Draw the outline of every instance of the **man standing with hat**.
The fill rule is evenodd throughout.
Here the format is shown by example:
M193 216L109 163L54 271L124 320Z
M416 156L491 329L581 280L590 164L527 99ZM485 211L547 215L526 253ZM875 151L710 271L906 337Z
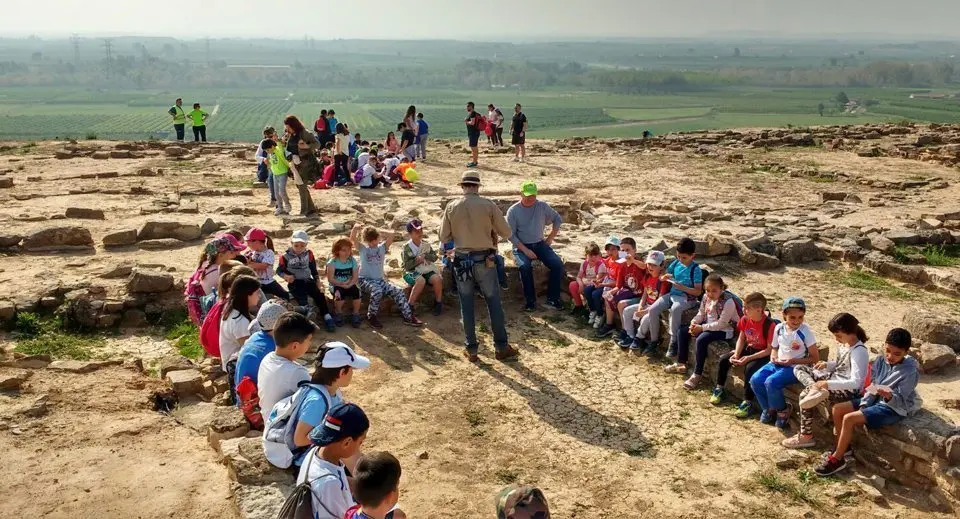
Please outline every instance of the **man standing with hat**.
M526 181L521 186L521 199L507 210L507 220L512 232L510 240L514 245L514 259L519 268L521 282L526 300L525 311L532 311L536 310L536 295L533 276L533 261L539 260L550 270L547 297L544 307L556 310L563 309L560 300L561 283L564 276L564 265L562 260L553 250L551 245L559 231L562 219L558 212L545 202L537 200L537 185L531 181ZM544 227L549 222L553 226L550 234L544 239Z
M511 235L510 227L496 204L490 200L479 196L480 178L476 172L468 171L462 175L460 185L465 196L449 203L443 212L440 229L441 244L453 240L455 245L453 263L455 281L459 295L466 349L465 356L472 362L478 362L478 345L475 328L474 295L478 285L486 302L493 332L497 360L506 360L516 358L520 353L508 344L495 260L497 237L508 239Z

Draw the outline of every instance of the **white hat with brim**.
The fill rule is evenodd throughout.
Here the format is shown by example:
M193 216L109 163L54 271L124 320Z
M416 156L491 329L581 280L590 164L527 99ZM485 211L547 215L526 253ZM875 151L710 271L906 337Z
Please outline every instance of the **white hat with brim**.
M327 368L335 368L350 367L356 369L365 369L370 367L370 359L356 353L349 346L342 342L336 341L325 343L324 348L328 349L321 360L320 367Z

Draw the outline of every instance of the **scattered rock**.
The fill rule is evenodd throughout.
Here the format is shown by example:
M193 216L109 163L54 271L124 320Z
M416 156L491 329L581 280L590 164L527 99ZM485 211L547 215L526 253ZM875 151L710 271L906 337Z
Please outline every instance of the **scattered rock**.
M174 280L170 274L147 271L138 269L134 269L130 278L127 284L128 291L132 293L160 293L165 292L173 288Z
M200 226L171 221L152 221L146 223L139 231L137 237L139 241L155 239L173 238L178 240L187 241L197 240L202 236Z
M172 157L181 157L186 155L190 152L188 150L182 147L176 146L169 146L163 150L166 155Z
M888 238L878 234L870 237L870 246L874 249L887 254L891 253L895 249L896 245L893 241Z
M258 485L267 485L273 483L279 483L290 484L293 480L292 476L287 472L272 465L267 461L263 452L263 443L261 437L249 438L244 437L226 440L219 443L219 451L229 469L232 478L243 486ZM275 514L268 517L276 517Z
M172 388L181 398L202 393L203 387L203 377L199 370L195 369L188 369L174 371L167 373L165 377L170 384Z
M858 480L854 480L853 483L861 492L875 503L882 506L887 506L888 502L883 493L879 490L868 484Z
M192 369L196 367L190 360L182 356L168 356L161 358L159 364L159 373L161 378L165 378L167 374L174 371L178 371Z
M785 242L781 247L781 258L784 263L789 264L803 264L815 261L820 261L826 259L826 254L816 246L815 242L811 239L807 239L793 240Z
M921 368L924 373L934 373L943 368L955 365L957 361L957 353L953 349L946 345L929 343L923 343L920 349Z
M62 371L79 374L90 373L106 367L115 366L123 363L117 360L99 361L58 360L50 363L47 368L53 370Z
M933 313L920 309L914 309L905 313L902 324L911 333L914 340L927 343L947 345L956 352L960 352L960 323Z
M142 310L136 309L131 309L124 312L123 317L120 323L120 328L139 328L145 326L147 323L147 316Z
M846 192L821 192L821 202L836 201L844 201L848 195Z
M31 371L19 370L11 370L0 375L0 390L13 391L21 389L23 385L33 374Z
M801 451L788 449L783 451L777 455L775 462L777 467L783 470L793 470L809 464L810 456L808 453Z
M22 246L26 252L42 252L88 250L94 247L93 239L89 230L82 227L71 226L69 227L55 227L39 230L25 237Z
M128 150L114 150L109 153L111 159L128 159L133 158L131 152Z
M417 458L423 460L425 460L429 458L429 453L426 451L421 451L417 453Z
M249 425L241 410L235 406L220 406L207 402L199 402L188 405L181 405L170 415L180 423L196 431L207 435L212 447L216 449L223 441L244 436L249 430ZM180 396L185 395L177 391ZM172 373L182 373L178 371Z
M164 238L160 239L151 239L138 242L139 248L145 250L168 250L183 247L189 245L187 242L173 238Z
M48 400L48 395L43 395L36 399L28 406L20 411L20 414L32 418L38 418L45 415L50 411L47 404Z
M891 231L886 234L886 238L892 241L896 245L917 245L922 243L923 239L921 235L915 232L903 230Z
M200 228L201 234L205 236L211 234L215 232L219 229L219 225L214 221L210 218L207 218L203 223Z
M0 188L12 188L14 185L13 178L11 177L0 177Z
M111 152L107 151L97 151L93 153L92 152L91 158L99 160L106 160L111 158Z
M65 217L70 218L87 219L104 220L105 218L104 211L99 209L94 209L74 207L66 208Z
M15 247L20 244L23 238L21 235L13 234L0 234L0 248L8 248Z
M123 229L125 230L116 231L108 234L103 237L103 243L104 247L118 247L129 246L137 243L137 231L134 229Z
M926 219L921 219L918 223L918 228L922 230L932 230L941 228L943 226L943 222L937 219L928 218Z

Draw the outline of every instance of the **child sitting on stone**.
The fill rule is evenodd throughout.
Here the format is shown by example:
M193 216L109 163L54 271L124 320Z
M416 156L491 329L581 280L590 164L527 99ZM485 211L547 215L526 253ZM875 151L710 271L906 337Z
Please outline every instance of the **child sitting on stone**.
M837 445L815 470L817 474L824 477L835 473L846 467L846 457L853 457L850 447L856 427L864 423L868 429L875 429L897 423L921 408L921 401L916 392L919 376L919 364L916 359L908 354L912 343L912 336L906 329L894 328L886 337L884 354L874 359L869 372L867 385L862 396L834 406L832 413Z
M435 263L439 257L428 241L423 240L422 222L418 219L412 219L405 227L411 239L404 246L401 254L402 264L405 271L403 278L411 288L409 302L411 306L415 305L421 293L427 285L432 287L434 295L434 302L433 315L440 315L442 311L442 300L443 280Z
M363 230L363 240L359 242L362 225L357 223L352 230L350 237L354 243L359 243L358 249L360 258L359 277L359 285L362 291L369 294L369 300L367 318L371 326L378 329L382 328L378 315L381 303L384 296L393 298L402 314L404 324L416 327L422 326L423 322L416 317L406 295L401 288L390 283L385 279L384 268L387 253L394 238L394 233L390 232L384 242L380 242L380 232L371 226Z

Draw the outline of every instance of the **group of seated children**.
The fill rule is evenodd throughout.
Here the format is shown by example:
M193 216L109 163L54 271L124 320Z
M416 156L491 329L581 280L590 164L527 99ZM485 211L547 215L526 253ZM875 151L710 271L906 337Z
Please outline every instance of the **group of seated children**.
M322 177L313 187L320 189L325 189L331 186L341 186L356 185L364 189L372 189L381 186L390 188L395 182L405 189L413 188L413 174L408 175L408 170L415 170L415 163L410 157L387 150L383 150L364 141L348 156L346 152L338 153L332 160L327 151L321 152L320 160L323 171Z
M799 297L787 297L782 306L783 322L773 319L767 309L767 299L760 293L751 293L742 300L731 292L720 275L707 273L694 261L696 245L690 238L680 239L675 260L664 268L665 255L657 249L648 253L644 264L637 259L636 244L632 238L610 238L605 245L606 257L602 257L598 245L590 243L576 279L570 285L575 314L585 316L600 338L612 334L615 316L621 317L622 329L617 342L621 348L655 355L659 347L660 316L668 311L669 344L665 372L684 375L693 341L694 361L693 373L682 385L691 391L700 385L711 343L736 341L733 350L719 357L717 380L709 401L719 406L725 394L725 386L731 366L744 367L744 399L733 413L739 418L748 418L758 405L761 422L787 430L793 406L785 401L784 388L800 382L800 433L783 441L785 448L807 448L815 446L812 428L815 407L826 400L832 404L837 446L815 470L823 476L844 469L854 426L864 424L871 429L895 423L921 407L915 392L919 372L917 360L907 355L912 341L908 331L897 328L888 332L884 354L869 364L866 335L855 316L841 312L827 324L838 344L836 361L821 361L816 337L804 320L807 304ZM682 325L682 314L688 309L700 306L688 327Z

